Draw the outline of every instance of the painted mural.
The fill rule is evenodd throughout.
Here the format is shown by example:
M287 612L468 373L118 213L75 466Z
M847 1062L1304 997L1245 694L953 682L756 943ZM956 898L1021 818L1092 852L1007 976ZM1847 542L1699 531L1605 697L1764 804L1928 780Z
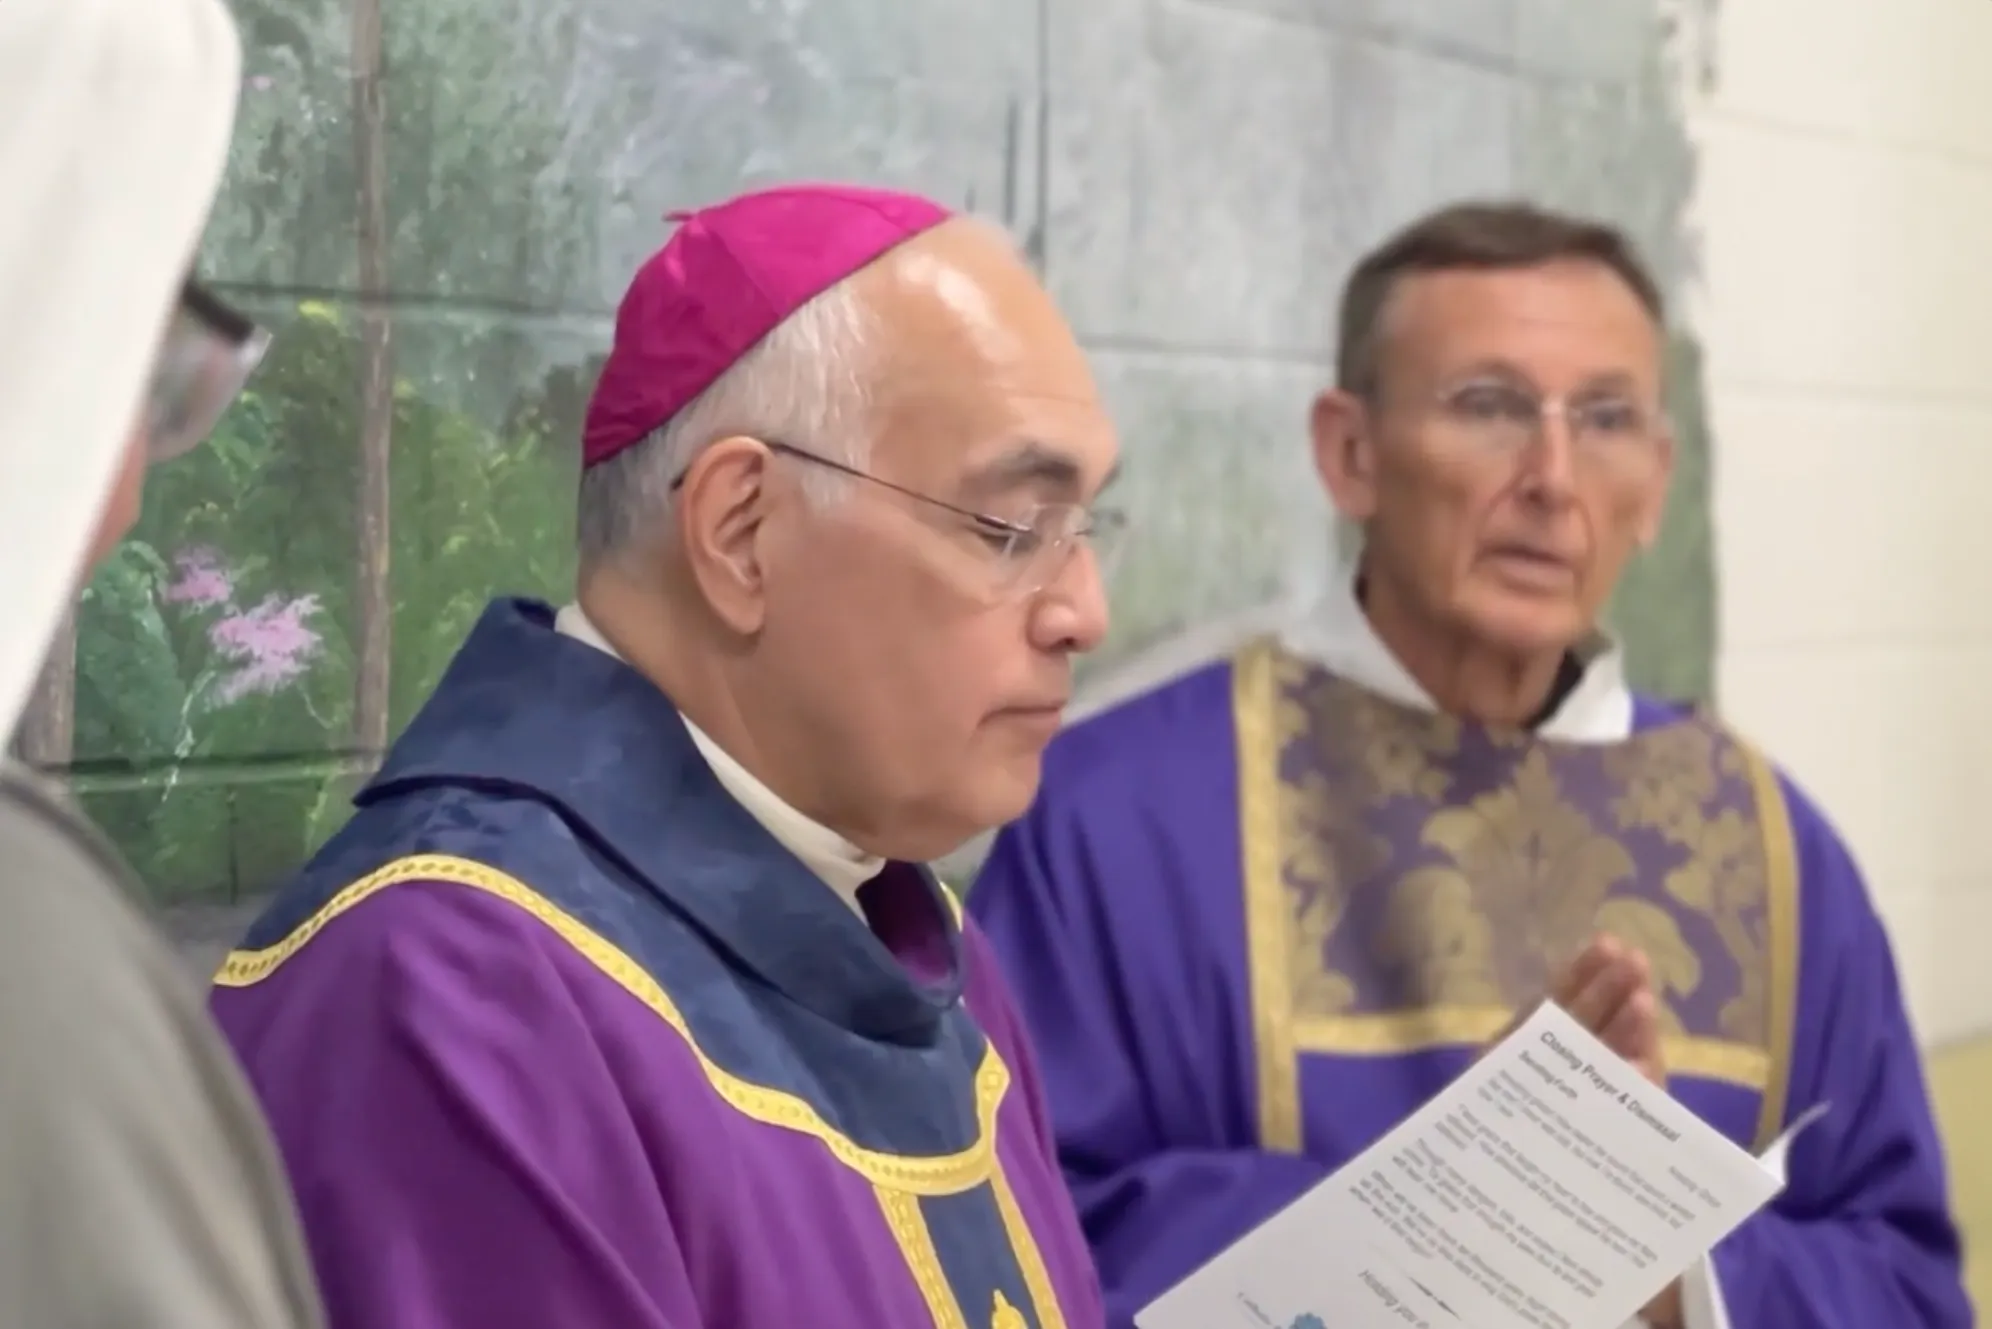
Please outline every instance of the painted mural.
M1465 195L1522 195L1611 217L1630 228L1675 290L1694 267L1682 216L1693 174L1665 24L1642 0L606 0L236 0L249 45L238 142L202 257L205 274L279 331L270 360L209 447L155 474L144 526L90 588L17 740L29 760L66 773L163 902L189 912L255 895L339 824L355 782L407 720L490 593L561 594L569 581L577 423L624 279L665 234L662 215L764 181L831 176L913 187L1003 220L1021 237L1092 350L1124 429L1133 535L1112 587L1117 629L1096 670L1229 613L1319 584L1334 538L1305 457L1305 404L1324 379L1336 287L1359 251L1417 211ZM1642 683L1675 696L1707 694L1713 617L1707 459L1694 345L1676 343L1673 407L1685 461L1665 540L1635 571L1617 612Z

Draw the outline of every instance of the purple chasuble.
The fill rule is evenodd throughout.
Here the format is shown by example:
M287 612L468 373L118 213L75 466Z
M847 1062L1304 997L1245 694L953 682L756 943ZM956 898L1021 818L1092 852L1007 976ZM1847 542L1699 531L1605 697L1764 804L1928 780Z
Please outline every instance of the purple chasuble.
M1832 1106L1790 1151L1788 1189L1715 1252L1716 1275L1736 1329L1963 1329L1972 1323L1931 1115L1887 940L1845 848L1817 811L1757 754L1705 717L1641 700L1629 740L1585 745L1484 728L1391 702L1264 641L1077 726L1054 743L1034 810L1000 837L969 900L1010 974L1041 1056L1062 1160L1101 1271L1110 1325L1124 1329L1141 1307L1378 1138L1441 1089L1596 930L1610 930L1650 955L1667 1022L1671 1092L1736 1142L1759 1148L1811 1104Z
M665 698L616 660L555 634L544 605L502 601L489 611L342 831L282 893L219 975L212 1005L264 1103L290 1169L334 1329L897 1329L1099 1329L1096 1277L1058 1170L1030 1055L985 944L923 868L892 864L862 892L869 928L721 790Z

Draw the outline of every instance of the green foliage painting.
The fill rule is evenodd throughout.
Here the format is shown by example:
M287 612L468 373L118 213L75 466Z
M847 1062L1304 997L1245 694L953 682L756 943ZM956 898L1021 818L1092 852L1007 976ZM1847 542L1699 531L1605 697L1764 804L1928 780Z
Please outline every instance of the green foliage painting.
M358 613L352 574L356 499L349 449L306 442L356 438L357 339L349 318L322 304L304 304L286 328L256 384L207 447L153 475L141 528L86 592L78 623L74 686L79 782L91 811L164 894L181 896L262 883L291 866L342 818L352 779L372 755L353 748ZM571 524L561 497L571 491L571 410L554 419L531 401L497 431L430 403L402 383L395 394L389 526L394 587L389 724L397 731L435 682L493 588L556 595L571 575Z
M15 741L28 760L65 775L163 902L229 902L267 890L343 820L354 789L429 690L490 595L560 596L569 583L579 418L627 275L666 235L665 214L773 180L841 178L917 189L1010 226L1081 333L1122 431L1131 540L1112 587L1117 628L1096 669L1320 578L1333 538L1305 453L1306 402L1321 384L1336 288L1359 252L1415 213L1466 195L1525 195L1617 220L1643 244L1671 289L1692 273L1683 219L1693 172L1660 26L1649 0L1585 0L1585 23L1550 22L1554 4L1395 5L1390 21L1339 26L1342 7L1269 0L678 0L235 0L247 47L236 142L199 262L203 277L274 328L272 355L209 446L154 473L142 527L89 588ZM1686 459L1666 537L1615 607L1642 680L1672 694L1705 694L1713 617L1705 439L1693 346L1679 343L1673 379Z

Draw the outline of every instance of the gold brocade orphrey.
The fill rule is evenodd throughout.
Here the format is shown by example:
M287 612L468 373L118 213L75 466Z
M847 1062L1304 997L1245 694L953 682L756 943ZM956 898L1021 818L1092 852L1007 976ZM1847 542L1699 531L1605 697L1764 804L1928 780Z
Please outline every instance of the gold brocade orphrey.
M1300 1150L1299 1057L1306 1052L1365 1057L1480 1043L1502 1030L1595 932L1609 932L1645 951L1654 968L1672 1073L1730 1083L1761 1095L1760 1141L1781 1130L1796 990L1798 881L1788 816L1778 782L1763 758L1705 715L1687 715L1613 743L1571 743L1482 727L1392 702L1262 640L1233 661L1243 869L1262 1141L1271 1149Z

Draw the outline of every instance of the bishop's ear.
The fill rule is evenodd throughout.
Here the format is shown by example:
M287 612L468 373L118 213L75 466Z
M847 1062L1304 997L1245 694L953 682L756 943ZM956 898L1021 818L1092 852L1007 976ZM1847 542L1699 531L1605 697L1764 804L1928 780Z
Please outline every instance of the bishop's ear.
M1365 522L1373 515L1376 505L1376 461L1374 436L1366 403L1357 395L1339 388L1321 392L1312 404L1310 421L1315 466L1338 513L1353 522Z
M694 582L713 612L734 632L749 636L761 628L765 605L764 533L769 501L769 452L756 440L743 437L719 440L704 449L687 469L677 491L676 537Z

